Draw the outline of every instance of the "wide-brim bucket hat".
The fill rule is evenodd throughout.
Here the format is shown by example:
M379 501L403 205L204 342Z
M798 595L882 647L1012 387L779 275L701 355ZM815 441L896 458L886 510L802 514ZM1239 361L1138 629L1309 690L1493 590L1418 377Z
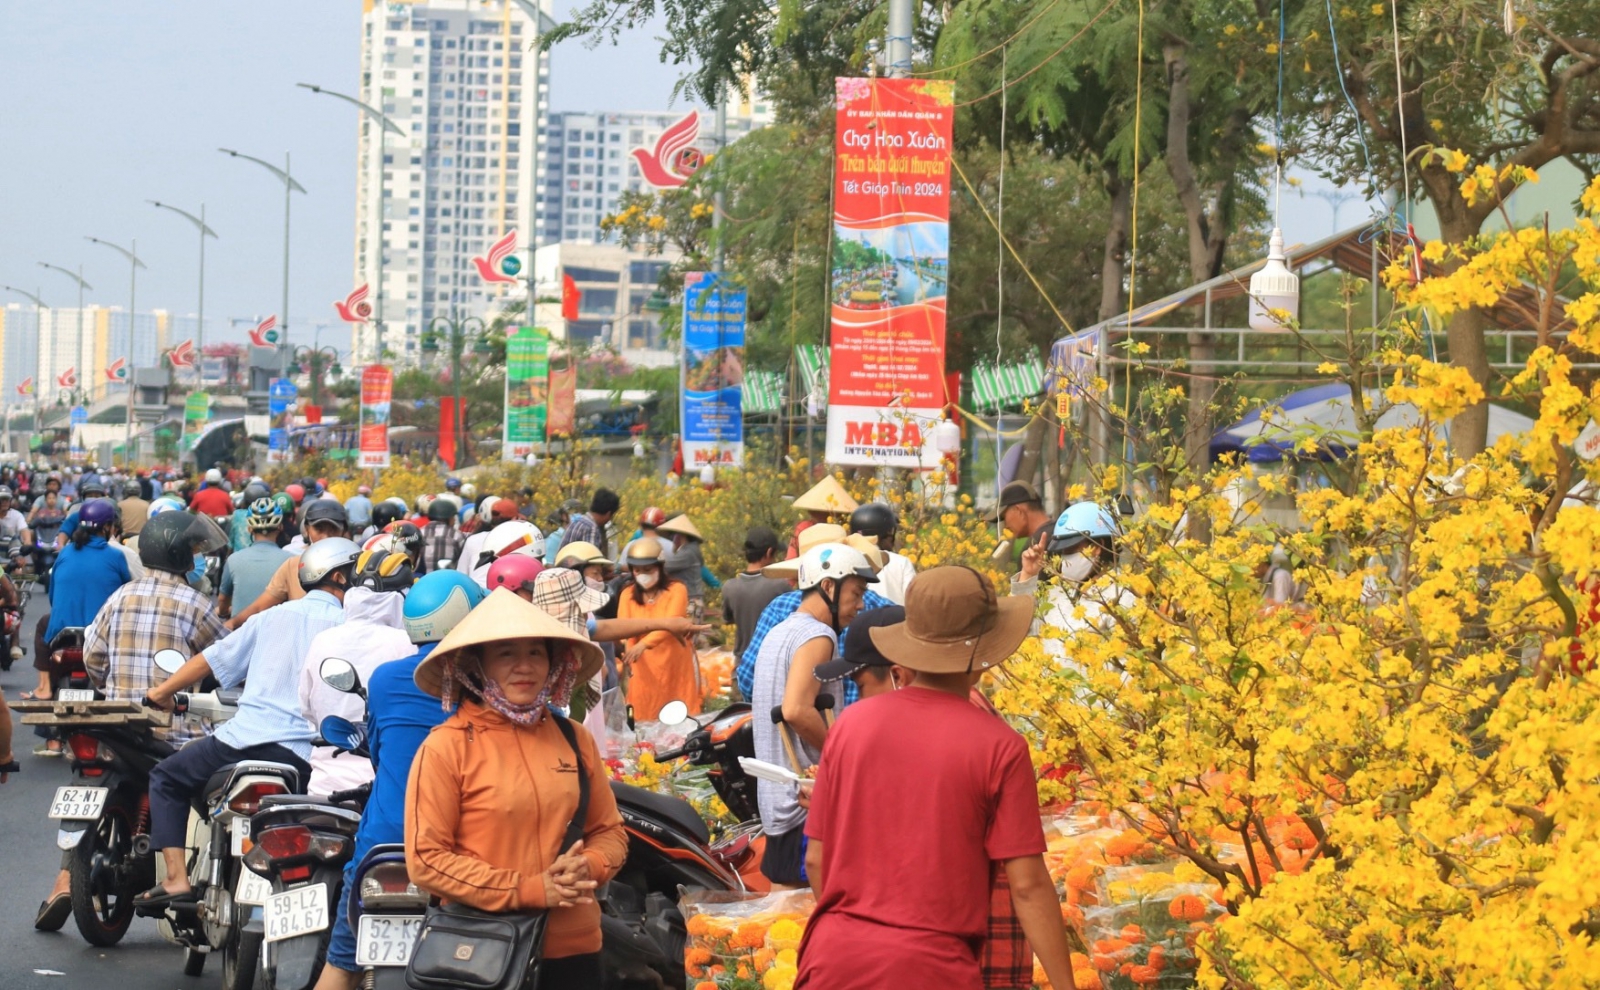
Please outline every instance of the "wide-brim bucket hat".
M447 661L458 660L468 649L506 640L542 638L569 645L578 659L577 683L587 682L603 666L603 654L600 647L559 620L505 588L498 588L462 619L417 668L413 679L420 690L437 697L442 695L444 669Z
M829 523L819 523L801 530L797 537L798 553L796 557L771 564L764 567L761 574L768 577L792 580L797 577L799 568L799 558L814 547L830 543L844 543L847 533L843 526Z
M874 646L892 662L919 672L933 674L969 673L994 667L1012 656L1030 632L1036 606L1031 596L998 597L991 580L969 567L941 566L920 573L906 591L906 621L869 630Z

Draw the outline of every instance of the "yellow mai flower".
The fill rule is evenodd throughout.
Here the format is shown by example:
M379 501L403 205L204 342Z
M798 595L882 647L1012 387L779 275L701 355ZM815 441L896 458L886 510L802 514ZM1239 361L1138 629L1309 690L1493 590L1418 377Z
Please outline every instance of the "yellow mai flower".
M1339 373L1341 369L1338 365L1332 362L1323 362L1317 366L1316 371L1320 374L1326 374L1330 375Z
M1441 154L1441 162L1447 170L1453 173L1461 173L1471 161L1464 152L1457 150L1443 150Z

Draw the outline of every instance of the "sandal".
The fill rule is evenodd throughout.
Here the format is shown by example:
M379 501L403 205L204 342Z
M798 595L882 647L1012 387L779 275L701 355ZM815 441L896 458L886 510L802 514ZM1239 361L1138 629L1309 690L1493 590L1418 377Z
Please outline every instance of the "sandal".
M29 691L18 694L19 700L26 701L53 700L53 695L48 695L40 696L37 691Z
M59 893L41 903L34 926L37 931L55 932L61 929L72 910L70 893Z
M133 905L137 912L153 911L159 912L169 908L181 908L198 904L198 897L193 889L174 894L159 884L133 899Z

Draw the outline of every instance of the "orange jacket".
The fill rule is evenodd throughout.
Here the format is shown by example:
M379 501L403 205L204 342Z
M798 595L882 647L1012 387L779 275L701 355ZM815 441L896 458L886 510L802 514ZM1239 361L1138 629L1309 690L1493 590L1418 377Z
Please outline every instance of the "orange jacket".
M579 794L573 750L550 717L532 729L518 726L492 710L469 700L426 738L413 763L406 796L405 841L408 868L414 884L443 899L488 911L515 911L547 907L542 874L561 852L567 826L577 810ZM584 830L584 854L590 862L591 879L603 884L621 870L628 842L610 785L608 773L591 736L577 723L573 724L590 782L590 802ZM596 903L551 909L544 954L552 959L600 951L600 912Z

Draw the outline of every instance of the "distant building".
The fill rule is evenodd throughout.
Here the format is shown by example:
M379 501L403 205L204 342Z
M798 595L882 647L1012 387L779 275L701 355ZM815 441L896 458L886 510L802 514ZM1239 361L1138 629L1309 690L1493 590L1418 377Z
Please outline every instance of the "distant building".
M558 298L563 274L572 278L581 293L577 321L563 320L559 302L542 302L537 311L537 323L549 329L555 339L614 350L631 364L653 366L671 363L675 353L661 335L660 312L666 301L657 291L662 271L676 259L676 254L652 256L613 244L568 244L540 249L537 258L542 299Z
M434 0L411 2L365 0L361 39L359 99L381 109L404 133L392 134L364 115L358 117L358 171L354 283L374 285L373 306L378 306L378 245L383 245L382 304L385 348L407 364L419 360L422 335L435 317L456 313L486 317L526 293L521 284L484 284L474 264L507 232L516 230L518 254L538 235L535 205L540 168L535 141L548 105L548 61L538 79L534 79L533 24L524 5L513 0ZM374 359L377 344L375 321L356 327L357 364ZM535 0L548 15L552 0Z
M77 308L45 308L39 312L30 304L9 302L0 308L0 404L31 407L34 398L19 394L16 388L29 378L35 379L38 396L45 405L71 401L74 388L92 402L123 388L106 377L107 368L127 354L128 320L125 307L85 306L80 330ZM138 312L135 326L132 367L158 367L162 351L187 338L193 339L196 322L192 316L179 317L162 310ZM68 387L59 383L70 368L78 384Z
M551 113L546 131L543 212L544 243L595 244L607 240L599 225L605 216L616 212L619 199L624 191L649 191L652 187L635 149L642 150L647 158L657 147L663 135L694 112L698 117L697 132L688 146L702 158L716 152L715 113L711 111L619 111ZM758 96L756 101L730 104L727 122L727 139L730 143L771 121L770 106Z

